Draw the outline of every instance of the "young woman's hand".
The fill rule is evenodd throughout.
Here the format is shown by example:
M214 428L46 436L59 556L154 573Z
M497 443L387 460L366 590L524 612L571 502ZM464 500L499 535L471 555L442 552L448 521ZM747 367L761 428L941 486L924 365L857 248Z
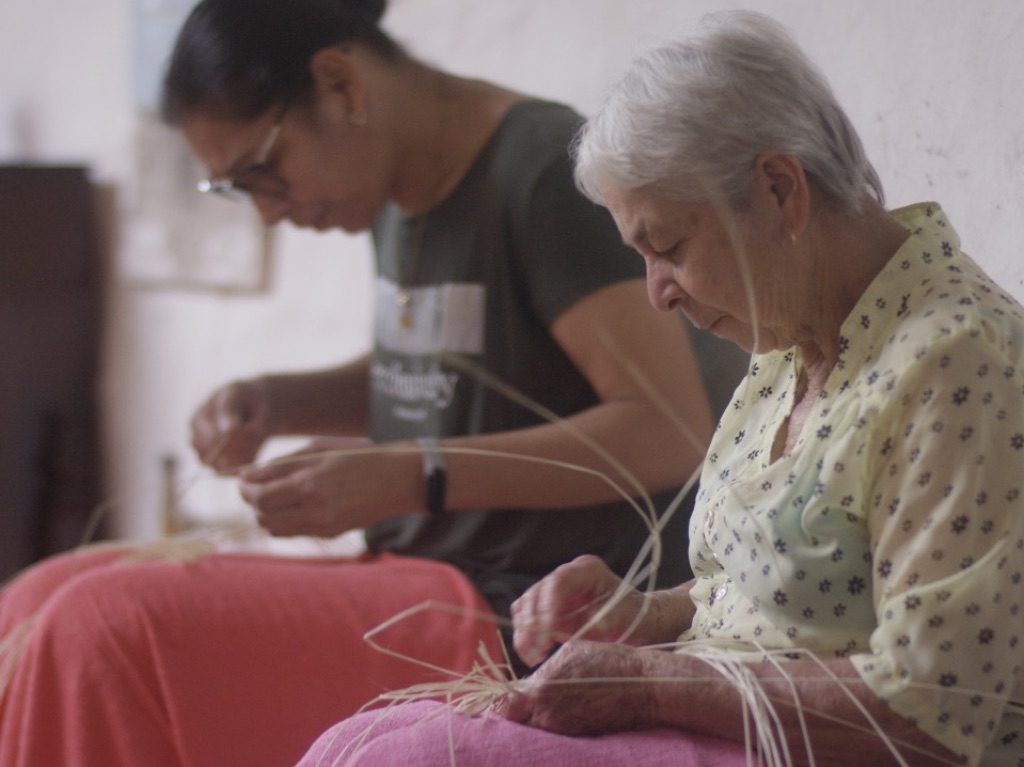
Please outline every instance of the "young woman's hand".
M325 438L312 441L303 449L260 466L244 469L239 475L239 485L242 496L256 511L260 525L275 535L307 535L331 537L353 529L361 528L395 515L425 511L425 495L421 454L416 447L383 449L362 438Z
M226 472L250 464L269 435L268 422L270 408L267 388L260 379L232 382L216 390L197 410L191 420L191 444L202 462L220 472Z

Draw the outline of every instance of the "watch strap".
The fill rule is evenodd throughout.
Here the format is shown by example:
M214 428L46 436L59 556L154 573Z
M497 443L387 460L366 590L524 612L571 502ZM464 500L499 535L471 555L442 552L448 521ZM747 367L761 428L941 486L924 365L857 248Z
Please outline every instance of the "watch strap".
M423 473L426 491L425 500L426 509L431 516L441 516L445 510L447 483L447 473L445 459L438 440L434 438L427 437L416 439L422 451L423 465Z

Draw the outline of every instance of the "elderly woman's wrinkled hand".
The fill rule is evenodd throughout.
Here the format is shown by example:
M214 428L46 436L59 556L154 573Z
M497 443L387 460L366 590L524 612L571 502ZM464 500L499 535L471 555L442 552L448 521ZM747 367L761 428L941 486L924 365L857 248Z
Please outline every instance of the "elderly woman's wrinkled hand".
M638 628L637 619L644 609L644 597L634 589L619 590L624 584L599 557L583 555L560 567L526 591L511 607L514 630L514 646L520 658L530 666L536 666L543 662L557 645L575 636L584 629L582 637L605 641L621 641L629 630Z
M647 680L647 656L654 651L637 649L622 645L580 640L575 640L565 644L532 676L522 682L495 707L495 713L515 722L566 735L593 735L655 726L653 685Z

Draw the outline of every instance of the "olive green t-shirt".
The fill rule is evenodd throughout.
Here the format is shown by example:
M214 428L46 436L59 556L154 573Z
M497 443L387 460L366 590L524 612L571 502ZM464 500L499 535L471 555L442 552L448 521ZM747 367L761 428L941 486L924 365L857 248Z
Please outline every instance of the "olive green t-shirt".
M504 431L542 423L542 418L439 355L457 355L562 418L599 403L594 391L551 335L551 326L563 312L590 293L615 282L643 278L643 260L624 246L609 213L583 197L573 185L569 146L581 119L571 108L555 103L525 100L512 108L455 191L424 218L410 219L392 206L383 212L373 229L378 268L371 390L372 438L381 442L425 436L443 437ZM599 554L618 573L625 573L649 535L644 525L626 502L566 509L491 508L456 512L434 518L418 514L390 519L365 531L369 548L451 562L465 572L500 613L507 615L509 603L538 578L581 553ZM667 555L658 576L658 586L673 585L691 577L686 559L688 503L664 530ZM530 483L531 464L509 461L508 469Z

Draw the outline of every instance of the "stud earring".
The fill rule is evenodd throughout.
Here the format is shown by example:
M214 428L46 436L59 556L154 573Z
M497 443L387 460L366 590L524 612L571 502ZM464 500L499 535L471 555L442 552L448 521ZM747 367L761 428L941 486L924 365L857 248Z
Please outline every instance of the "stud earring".
M368 119L366 112L362 111L354 111L349 114L350 125L361 126L366 124Z

